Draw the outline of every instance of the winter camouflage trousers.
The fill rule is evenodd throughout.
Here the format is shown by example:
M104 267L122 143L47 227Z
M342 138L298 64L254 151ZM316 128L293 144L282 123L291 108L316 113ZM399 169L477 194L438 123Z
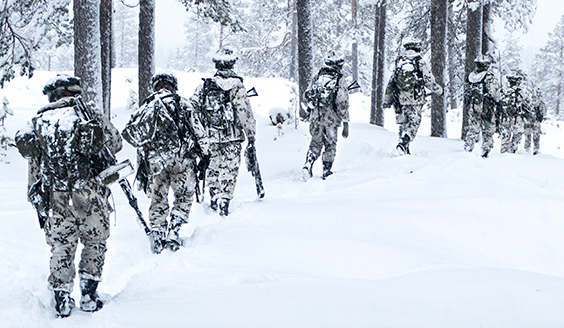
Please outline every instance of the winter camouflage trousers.
M494 142L493 137L495 130L495 123L491 120L487 120L482 118L480 113L475 112L471 112L468 116L468 122L467 131L465 139L464 150L471 152L473 149L475 144L479 139L481 133L482 141L482 154L488 153L493 147Z
M169 203L168 197L171 187L174 194L173 208L170 212L171 219L178 220L176 223L187 223L193 200L193 196L195 191L196 181L194 169L194 160L189 158L180 158L176 157L163 163L150 163L152 175L149 187L149 195L151 199L151 203L149 209L149 225L152 230L166 232L168 227Z
M79 239L83 245L79 267L79 274L95 280L101 280L102 270L105 258L106 248L106 241L109 236L109 213L113 210L107 201L111 191L106 187L89 181L84 188L71 194L71 201L68 192L54 192L52 202L52 214L46 222L44 229L47 244L51 246L50 274L48 281L51 289L72 291L75 274L74 260Z
M210 145L210 163L206 175L206 186L208 187L212 202L216 201L219 199L225 199L232 200L237 180L241 159L241 143L237 141L233 142L223 143L215 143Z
M501 153L509 152L514 153L518 150L518 147L521 141L524 131L524 120L520 117L504 120L501 124L500 129L501 149Z
M540 149L540 136L542 132L541 129L541 122L533 122L531 123L526 123L524 129L525 139L524 143L524 147L528 152L531 147L531 138L533 142L533 149L534 153L538 153Z
M338 138L338 125L316 124L312 123L310 126L310 133L312 138L310 144L309 149L316 159L321 155L323 149L322 162L333 162L335 158L336 154L336 149Z
M409 136L411 141L413 141L418 131L421 121L421 117L422 109L423 105L401 105L401 112L399 116L401 118L398 124L400 124L399 129L399 139L401 143L402 137L406 134Z

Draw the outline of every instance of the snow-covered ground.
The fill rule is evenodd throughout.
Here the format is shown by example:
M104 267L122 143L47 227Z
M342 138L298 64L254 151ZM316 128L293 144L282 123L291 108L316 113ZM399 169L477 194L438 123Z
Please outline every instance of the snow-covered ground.
M110 300L102 310L91 315L77 310L68 319L55 319L47 284L49 251L31 205L26 201L27 164L12 147L0 167L1 184L0 203L0 327L240 327L245 328L334 327L471 328L564 327L564 159L562 122L546 121L540 155L535 157L521 149L517 154L499 154L499 139L489 159L461 150L459 112L449 113L448 139L429 138L429 117L425 117L418 137L411 146L413 156L395 157L396 128L391 111L387 111L385 129L368 124L370 100L357 93L351 96L351 137L339 141L333 176L321 181L321 162L314 165L314 177L306 183L299 180L309 141L308 124L301 122L297 128L284 124L281 136L267 115L272 107L290 107L291 86L283 79L245 79L246 88L256 87L259 95L251 100L257 121L257 151L266 192L264 200L256 200L254 180L243 165L229 217L222 219L205 205L194 204L189 224L180 231L188 245L175 253L166 251L157 256L150 253L148 240L135 221L135 215L118 186L112 187L115 206L101 291ZM6 118L6 130L13 136L47 100L40 90L53 73L37 72L34 79L18 78L0 90L0 98L6 95L16 115ZM135 70L115 70L112 96L115 126L122 129L131 114L124 109L130 89L136 86ZM190 96L202 77L198 74L178 73L181 95ZM135 159L133 148L125 143L117 159ZM143 193L136 193L143 211L147 212L149 200ZM78 284L72 296L79 298Z

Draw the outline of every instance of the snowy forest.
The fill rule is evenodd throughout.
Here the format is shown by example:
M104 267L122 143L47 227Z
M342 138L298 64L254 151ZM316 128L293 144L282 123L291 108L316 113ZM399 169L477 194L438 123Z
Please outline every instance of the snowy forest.
M182 45L168 50L157 64L159 45L156 35L160 0L0 0L0 221L0 326L12 328L37 327L269 327L494 328L564 327L564 220L564 130L562 109L564 74L564 14L548 33L546 42L526 58L523 37L541 17L536 10L544 0L175 0L186 15L175 31L166 31L180 39ZM67 319L56 319L51 292L47 287L50 251L27 195L28 164L14 146L14 137L48 101L42 91L46 82L60 73L74 74L82 80L83 98L101 108L121 132L136 105L152 93L151 78L160 68L173 71L178 80L179 94L189 98L203 78L213 76L215 69L211 57L224 45L238 50L235 71L243 77L246 88L256 87L259 96L249 99L256 119L256 151L266 192L264 199L256 199L255 180L242 164L229 217L222 217L210 209L209 200L192 205L189 222L180 233L186 244L176 252L151 253L147 237L135 222L135 214L119 186L112 185L111 233L100 291L106 304L96 313L76 311ZM521 148L514 154L501 154L499 136L488 159L464 150L462 140L469 117L464 104L465 80L482 53L493 58L492 68L501 88L507 88L505 75L517 68L526 74L525 88L541 88L549 116L542 123L541 153L535 156ZM357 81L362 88L350 92L350 137L340 138L332 176L323 181L319 160L309 181L303 182L301 171L310 140L309 123L296 117L299 101L330 49L345 55L344 75L349 83ZM384 92L405 38L421 40L424 56L444 94L428 96L411 156L398 156L396 149L398 129L393 109L383 107ZM271 110L294 111L284 124L272 125ZM117 157L135 162L137 150L126 142ZM142 190L134 190L142 212L147 215L150 202ZM81 298L77 282L72 297Z
M185 38L185 46L169 53L165 68L189 72L213 70L209 57L224 44L239 49L241 59L238 68L242 75L256 77L282 77L299 83L301 94L328 51L335 50L344 54L347 62L345 74L361 84L363 93L371 96L372 104L370 123L383 126L382 93L403 38L414 37L422 41L435 75L448 92L432 98L433 120L432 136L446 137L444 118L447 110L461 105L464 78L474 69L473 59L480 54L488 54L495 58L495 69L502 76L514 67L527 71L530 83L543 89L549 109L557 115L561 114L562 54L564 19L555 26L548 42L540 51L531 67L524 67L519 55L522 49L515 31L526 31L536 12L536 0L418 0L406 1L384 0L272 1L268 0L180 0L190 14L177 33ZM60 0L56 1L43 0L5 1L1 13L0 86L19 74L32 76L35 69L51 71L72 70L85 81L90 97L109 111L109 88L111 68L139 67L139 98L144 99L149 93L148 82L155 69L155 0L81 1ZM494 37L491 26L495 18L501 20L507 33L501 38Z

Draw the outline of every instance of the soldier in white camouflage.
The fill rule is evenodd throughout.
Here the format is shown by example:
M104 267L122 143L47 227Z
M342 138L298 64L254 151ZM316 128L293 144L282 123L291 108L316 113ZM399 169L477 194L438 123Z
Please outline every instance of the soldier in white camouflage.
M490 57L482 55L475 59L476 66L476 70L467 76L467 86L465 96L465 101L468 107L468 121L467 132L464 141L464 149L469 152L473 151L475 144L480 138L481 133L482 145L481 157L487 158L494 144L493 136L496 129L495 116L496 118L496 109L501 97L500 88L493 72L489 69L492 61Z
M525 136L524 147L527 152L530 152L531 146L531 138L533 142L533 155L536 155L540 153L540 136L542 133L541 128L541 124L545 118L547 113L546 106L542 99L542 92L538 87L532 95L532 114L529 120L525 124Z
M310 179L313 175L312 169L314 163L321 154L323 168L322 179L324 180L330 175L334 173L331 170L336 154L336 150L338 138L338 129L343 122L342 137L347 138L349 134L349 98L346 80L342 73L342 69L344 64L344 57L331 50L324 61L325 65L321 67L319 71L312 81L309 88L305 92L305 97L307 101L307 119L310 123L309 129L311 135L311 139L308 151L306 155L306 160L302 169L304 180Z
M200 157L200 165L204 170L209 160L209 146L207 137L198 115L195 115L190 102L177 94L178 82L172 72L164 70L152 76L152 87L154 91L132 115L122 134L125 140L138 148L138 173L139 181L145 181L140 186L151 198L149 213L150 238L152 251L157 254L166 248L176 251L184 244L179 234L182 225L188 223L196 185L196 159ZM170 210L168 196L171 188L174 194L173 206Z
M19 131L16 138L19 151L29 162L28 199L37 210L41 225L46 235L46 241L51 247L50 274L48 278L49 288L54 291L56 312L59 317L68 317L74 307L74 301L70 295L73 289L75 274L74 260L79 240L83 245L79 267L81 295L80 308L84 311L93 312L102 308L103 302L96 291L98 284L101 280L106 250L106 241L109 236L109 215L112 209L108 201L110 189L95 178L108 164L107 152L111 152L110 157L122 149L122 143L120 135L108 118L95 108L88 108L90 117L88 122L81 116L76 97L81 94L80 79L67 75L60 75L46 83L42 93L48 95L50 103L39 110L28 130Z
M501 107L500 120L501 153L516 153L524 132L524 126L525 122L530 120L531 116L531 109L530 100L526 91L521 87L521 83L525 78L524 74L519 71L515 71L511 74L506 76L509 86L507 90L504 90Z
M256 123L242 78L234 72L233 68L238 58L233 49L224 46L212 58L217 70L213 77L203 79L204 83L198 86L190 99L195 109L199 114L210 142L210 160L205 176L205 182L211 198L210 205L213 210L219 210L219 214L223 217L229 215L229 206L233 197L241 161L241 144L247 137L249 145L255 143ZM204 179L204 174L199 177Z
M420 41L408 38L403 41L404 53L396 57L394 74L390 79L386 89L383 106L387 108L393 105L396 116L396 123L399 124L399 141L396 147L402 154L410 154L409 144L414 140L420 125L423 107L426 102L426 89L435 94L442 94L442 87L437 84L429 66L423 59L421 55L422 46Z

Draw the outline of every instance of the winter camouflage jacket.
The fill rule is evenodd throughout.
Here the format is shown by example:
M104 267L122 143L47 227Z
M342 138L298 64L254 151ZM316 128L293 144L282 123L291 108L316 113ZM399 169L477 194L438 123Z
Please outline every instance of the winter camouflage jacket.
M407 52L396 59L396 67L393 75L390 79L385 92L384 103L386 107L392 105L396 106L413 105L423 105L426 101L425 88L434 94L442 94L442 87L436 83L435 79L428 64L424 61L419 53L409 49Z
M190 99L191 104L198 113L204 127L210 143L226 143L235 141L242 142L245 140L245 135L248 137L254 137L256 132L256 123L243 81L241 77L237 76L235 72L231 70L218 70L212 79L204 79L204 83L197 87L194 94Z
M127 142L142 150L142 157L150 163L161 164L173 158L187 158L209 154L209 143L198 115L194 115L193 108L188 100L166 89L161 89L150 96L144 101L143 105L134 112L122 133L122 135Z
M120 151L122 147L122 140L118 131L106 116L96 109L91 108L87 109L91 118L88 124L80 118L76 106L75 98L65 97L40 109L37 116L32 119L31 131L35 131L35 142L39 151L36 155L29 158L28 195L31 189L37 182L41 181L45 190L66 192L79 189L108 166L102 150L108 150L113 155ZM73 135L69 138L63 138L65 130ZM96 131L100 132L101 140L96 141ZM61 174L67 175L67 179L59 179ZM59 131L49 131L53 126ZM54 146L55 142L59 144L59 150ZM64 167L68 172L61 173ZM54 143L46 139L53 139Z
M490 119L492 117L496 110L497 105L501 99L501 93L498 82L493 74L489 69L481 72L473 72L469 74L467 79L468 87L466 90L465 99L466 104L471 105L473 111L484 114L489 114Z
M306 98L308 101L309 120L311 124L319 124L333 126L340 126L342 122L347 122L350 120L349 113L349 97L346 80L338 70L330 66L323 66L313 79L308 89L305 93ZM335 79L334 86L331 86L333 95L329 95L330 99L326 104L318 99L317 93L330 92L322 90L315 91L316 88L321 87L326 84L332 84L331 77Z
M525 90L518 86L510 86L503 94L502 99L502 103L501 118L505 120L515 120L519 117L525 121L532 119L532 110L529 98Z

